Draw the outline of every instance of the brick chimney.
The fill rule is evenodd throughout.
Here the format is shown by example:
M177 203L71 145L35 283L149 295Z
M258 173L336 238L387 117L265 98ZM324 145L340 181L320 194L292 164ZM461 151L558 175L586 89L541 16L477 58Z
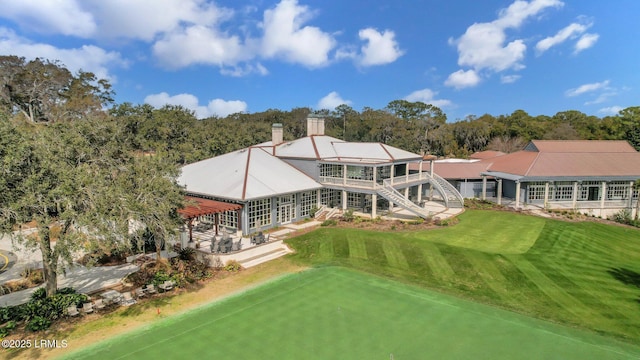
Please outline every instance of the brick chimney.
M275 146L280 144L283 143L283 125L280 123L276 123L272 125L272 145Z
M316 135L324 135L325 128L324 123L324 118L319 115L313 114L309 114L307 117L307 136Z

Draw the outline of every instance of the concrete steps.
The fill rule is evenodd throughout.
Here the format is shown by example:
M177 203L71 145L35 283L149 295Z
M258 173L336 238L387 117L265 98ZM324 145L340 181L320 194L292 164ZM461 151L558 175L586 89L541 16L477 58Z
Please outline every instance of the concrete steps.
M280 257L291 253L291 251L282 247L281 249L276 249L250 258L244 259L238 262L245 268L248 268Z

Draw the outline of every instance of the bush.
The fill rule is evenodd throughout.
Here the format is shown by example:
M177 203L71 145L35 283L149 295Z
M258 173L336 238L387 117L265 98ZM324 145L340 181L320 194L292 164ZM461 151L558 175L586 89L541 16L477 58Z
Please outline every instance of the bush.
M31 296L31 300L42 300L46 298L46 289L42 288L38 288L37 290L33 292Z
M314 218L316 214L319 210L319 208L315 206L313 207L309 210L309 214L310 218Z
M35 316L35 317L31 319L28 323L26 327L27 330L34 332L44 330L49 328L51 324L50 320L44 317L40 316Z
M185 247L179 251L179 259L185 261L190 261L195 260L195 253L196 255L195 249L189 247Z
M241 270L242 268L242 267L239 262L238 262L235 260L231 260L225 265L224 269L229 272L237 272Z
M321 226L335 226L337 225L337 221L332 219L327 219L321 223Z
M5 327L0 327L0 339L2 339L8 336L11 330Z
M350 222L352 222L355 218L354 214L352 209L349 209L344 212L342 217L343 221Z

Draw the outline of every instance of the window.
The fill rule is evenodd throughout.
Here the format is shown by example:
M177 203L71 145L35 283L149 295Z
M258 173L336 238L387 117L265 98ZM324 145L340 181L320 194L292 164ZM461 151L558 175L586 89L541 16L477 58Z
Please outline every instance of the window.
M552 194L553 192L553 199L557 201L572 200L573 196L573 184L570 182L556 182L553 187Z
M389 166L384 166L382 167L376 167L377 171L376 178L377 183L382 184L384 179L389 179L391 175L391 167Z
M321 204L330 207L341 207L342 201L342 191L333 189L321 189Z
M300 214L303 218L310 215L310 210L315 206L316 202L316 192L314 191L308 191L310 192L306 192L300 193Z
M629 183L622 181L617 181L615 182L611 182L607 184L607 200L623 200L628 198L629 188Z
M343 166L339 164L321 164L320 169L320 176L325 177L343 178Z
M221 225L230 228L238 228L238 212L236 211L226 211L219 214L219 225Z
M254 229L269 225L272 223L271 212L271 198L264 199L251 201L250 200L248 208L249 226L250 229Z
M528 195L529 201L538 200L544 200L545 186L543 182L533 182L528 184Z
M347 192L347 208L354 209L362 209L363 207L361 193Z

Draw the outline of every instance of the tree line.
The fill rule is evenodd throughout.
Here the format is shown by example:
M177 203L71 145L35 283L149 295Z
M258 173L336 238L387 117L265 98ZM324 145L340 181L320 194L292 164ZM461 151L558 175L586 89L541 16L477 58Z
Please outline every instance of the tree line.
M168 105L157 109L147 104L115 103L110 83L89 72L71 73L60 63L42 59L27 60L16 56L0 56L0 232L10 233L28 222L37 227L36 235L18 237L22 243L40 250L43 256L48 296L56 292L55 275L71 264L78 251L107 251L118 246L129 246L130 224L142 224L158 243L158 252L163 241L174 234L181 221L175 210L184 205L183 193L176 181L180 166L271 140L271 126L275 123L283 124L285 141L306 136L306 116L314 110L309 108L275 109L252 113L240 113L198 120L193 111L180 106ZM627 140L640 151L640 106L626 108L617 115L600 118L572 110L561 112L551 116L532 116L521 109L507 115L469 116L463 120L450 122L442 110L434 105L395 99L382 109L364 108L360 112L345 104L330 110L318 111L325 119L325 133L336 138L360 142L381 142L416 153L441 156L465 157L475 152L489 149L510 152L519 150L531 139L598 139Z

